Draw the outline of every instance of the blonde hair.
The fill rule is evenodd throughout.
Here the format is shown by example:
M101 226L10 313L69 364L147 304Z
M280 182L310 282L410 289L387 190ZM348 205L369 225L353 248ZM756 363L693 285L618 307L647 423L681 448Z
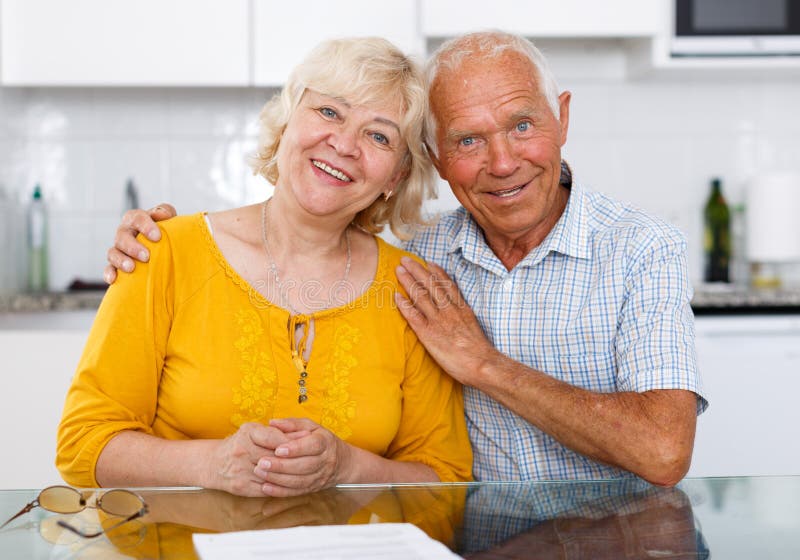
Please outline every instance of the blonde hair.
M427 89L426 93L428 97L435 81L443 69L455 72L465 59L493 60L507 51L515 52L529 59L538 74L539 88L554 116L558 119L560 113L558 84L544 56L531 41L523 37L502 31L491 30L471 33L451 39L441 44L428 61L425 70ZM432 111L428 111L426 118L426 143L428 148L437 156L436 134L438 125Z
M326 41L320 44L292 71L284 88L265 104L259 116L260 130L257 153L249 160L255 174L261 175L274 185L278 180L277 152L284 130L306 89L311 89L322 94L345 99L352 104L384 104L388 101L399 100L402 114L400 130L407 149L402 161L405 174L394 190L394 195L387 200L380 196L368 207L360 211L353 220L354 225L372 234L381 232L388 222L393 234L400 239L409 239L415 228L426 223L422 217L422 204L425 199L436 197L431 163L424 146L424 122L427 109L427 96L422 72L416 64L387 40L379 38L353 38Z

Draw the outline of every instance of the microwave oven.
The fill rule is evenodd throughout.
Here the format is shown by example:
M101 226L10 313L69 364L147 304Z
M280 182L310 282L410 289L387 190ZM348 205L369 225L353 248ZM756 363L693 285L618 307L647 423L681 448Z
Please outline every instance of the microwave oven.
M800 0L674 0L674 26L671 44L671 55L676 56L800 56Z

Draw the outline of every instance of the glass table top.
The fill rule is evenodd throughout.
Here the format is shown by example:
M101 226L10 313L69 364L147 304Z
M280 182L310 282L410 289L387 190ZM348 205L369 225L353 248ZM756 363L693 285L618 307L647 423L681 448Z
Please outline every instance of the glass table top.
M109 533L93 539L84 539L57 528L58 515L37 507L0 530L0 558L122 558L197 559L192 542L192 533L271 529L303 525L405 522L414 524L465 558L488 560L514 558L561 559L674 558L775 559L800 558L800 477L687 478L673 489L654 487L640 480L356 486L345 486L298 498L240 498L222 492L197 489L136 489L150 507L146 517L126 523ZM0 490L0 523L13 515L38 496L38 490ZM76 514L63 515L70 523L90 531L119 521L91 507ZM88 496L103 492L88 490Z

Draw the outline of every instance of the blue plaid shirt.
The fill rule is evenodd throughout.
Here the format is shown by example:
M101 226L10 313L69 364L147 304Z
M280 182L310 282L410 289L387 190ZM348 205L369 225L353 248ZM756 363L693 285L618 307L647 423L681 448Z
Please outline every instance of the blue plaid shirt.
M408 243L407 249L443 267L454 279L493 345L510 358L571 384L594 392L643 391L655 389L686 389L698 394L698 414L707 407L696 365L693 316L690 306L692 290L688 281L685 238L676 228L643 212L573 183L566 210L547 238L509 272L486 244L481 229L463 207L445 215L436 225L421 231ZM623 470L598 463L567 448L477 389L466 387L464 392L466 416L474 453L474 475L477 480L593 479L631 476Z

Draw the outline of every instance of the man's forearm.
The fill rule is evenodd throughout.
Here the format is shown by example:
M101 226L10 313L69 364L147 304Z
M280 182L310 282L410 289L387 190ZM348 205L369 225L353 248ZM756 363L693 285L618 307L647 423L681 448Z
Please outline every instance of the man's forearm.
M487 357L471 380L471 384L571 449L598 461L630 471L655 484L670 486L678 482L689 468L696 424L696 395L687 390L657 390L642 392L597 393L573 386L517 362L495 350Z

